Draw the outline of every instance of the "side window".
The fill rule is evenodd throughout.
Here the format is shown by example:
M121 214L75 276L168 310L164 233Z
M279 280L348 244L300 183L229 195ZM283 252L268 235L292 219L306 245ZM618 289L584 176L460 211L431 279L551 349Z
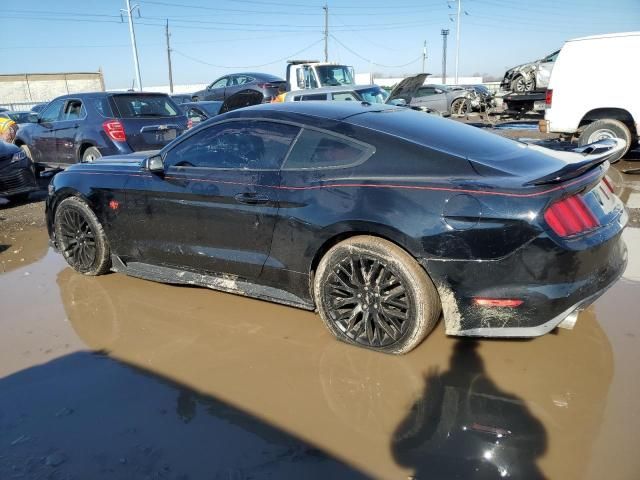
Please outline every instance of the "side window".
M365 144L357 143L348 139L325 132L308 129L304 129L294 145L283 168L286 170L332 168L337 168L355 165L363 162L375 152L374 148Z
M221 88L227 86L227 81L229 77L224 77L214 82L210 87L211 89L216 88Z
M423 88L419 88L417 92L416 97L421 97L434 95L436 93L434 87L421 87Z
M167 153L165 164L169 167L183 167L233 169L279 169L282 162L291 144L301 128L290 125L264 121L233 121L212 126L184 140Z
M65 100L57 100L50 103L44 110L40 115L42 122L52 122L56 121L60 119Z
M102 98L97 98L93 100L93 104L95 108L101 116L106 117L112 117L114 116L108 100L105 96Z
M301 98L302 101L308 101L323 100L327 100L327 98L326 94L314 94L312 95L303 95Z
M77 120L83 118L85 115L84 108L82 102L76 99L67 101L64 110L62 120Z
M357 97L352 93L350 92L343 92L341 93L334 93L333 96L333 100L350 101L358 101Z

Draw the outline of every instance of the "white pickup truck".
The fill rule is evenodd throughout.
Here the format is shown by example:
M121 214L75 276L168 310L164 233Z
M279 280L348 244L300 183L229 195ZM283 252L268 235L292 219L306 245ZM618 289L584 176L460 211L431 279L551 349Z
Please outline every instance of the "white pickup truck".
M333 87L349 85L355 85L355 76L353 67L346 65L330 63L324 63L313 60L290 60L287 62L286 77L288 91L293 91L318 88L323 87Z
M640 90L637 85L640 80L640 63L637 58L640 51L640 32L628 32L585 37L567 41L560 51L550 78L545 100L546 106L545 119L540 121L539 126L541 131L577 136L579 145L583 146L602 139L613 138L623 139L626 143L626 151L637 144L640 127Z

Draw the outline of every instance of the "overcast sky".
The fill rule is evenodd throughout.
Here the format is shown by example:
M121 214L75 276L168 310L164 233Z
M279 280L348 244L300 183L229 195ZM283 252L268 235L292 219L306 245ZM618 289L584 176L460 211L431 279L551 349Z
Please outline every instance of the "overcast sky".
M141 17L135 19L143 86L168 84L164 22L169 19L173 52L174 84L208 83L222 74L245 70L262 71L284 76L287 58L323 59L324 0L132 0L132 4L139 4ZM25 0L18 2L3 0L2 15L3 40L0 44L0 73L21 73L94 71L103 68L107 89L132 86L134 74L128 27L120 18L120 9L125 8L126 0ZM593 34L640 30L640 0L618 0L610 2L599 0L462 0L460 55L460 75L482 73L500 76L506 68L542 57L560 48L566 39ZM442 62L442 28L450 28L447 71L451 76L454 72L456 3L443 0L329 0L329 60L353 65L357 72L378 72L391 75L414 73L421 71L422 45L427 40L427 72L440 73ZM598 68L595 58L591 68Z

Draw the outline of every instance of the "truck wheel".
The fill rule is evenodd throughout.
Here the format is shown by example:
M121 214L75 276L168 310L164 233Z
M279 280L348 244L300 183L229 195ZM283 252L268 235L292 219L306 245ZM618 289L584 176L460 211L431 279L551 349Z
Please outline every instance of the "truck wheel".
M368 236L355 236L332 247L319 262L314 281L314 295L320 315L327 328L339 339L345 342L385 353L404 354L416 347L436 325L441 311L440 299L434 284L416 260L398 246L384 239Z
M579 137L578 142L579 146L584 146L599 140L615 138L625 140L626 147L618 159L613 160L612 163L620 159L627 153L630 148L632 140L632 136L628 127L622 121L611 119L601 119L593 122L587 125L582 131Z
M87 148L84 152L82 156L82 162L85 163L90 163L102 157L102 155L98 149L98 148L92 146L92 147Z
M521 93L530 92L535 89L535 79L531 78L527 79L522 75L518 75L511 83L511 90L514 92Z
M86 275L96 276L106 273L111 268L110 248L104 231L95 214L83 200L77 197L68 197L61 202L55 211L54 225L56 240L67 263L75 270Z

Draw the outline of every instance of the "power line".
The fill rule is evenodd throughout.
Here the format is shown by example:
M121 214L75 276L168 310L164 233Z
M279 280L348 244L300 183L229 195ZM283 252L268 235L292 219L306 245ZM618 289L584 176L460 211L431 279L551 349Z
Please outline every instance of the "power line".
M322 39L318 40L298 51L273 61L257 65L229 66L213 64L209 62L196 58L174 49L172 51L177 54L188 59L199 63L218 68L233 69L241 69L258 68L282 62L286 60L296 56L308 50L318 44L324 41L323 37Z
M401 68L415 63L419 61L422 57L421 55L410 61L404 64L398 65L386 65L374 62L371 60L361 55L353 50L342 42L332 34L330 36L339 44L348 51L357 57L373 65L385 68Z

